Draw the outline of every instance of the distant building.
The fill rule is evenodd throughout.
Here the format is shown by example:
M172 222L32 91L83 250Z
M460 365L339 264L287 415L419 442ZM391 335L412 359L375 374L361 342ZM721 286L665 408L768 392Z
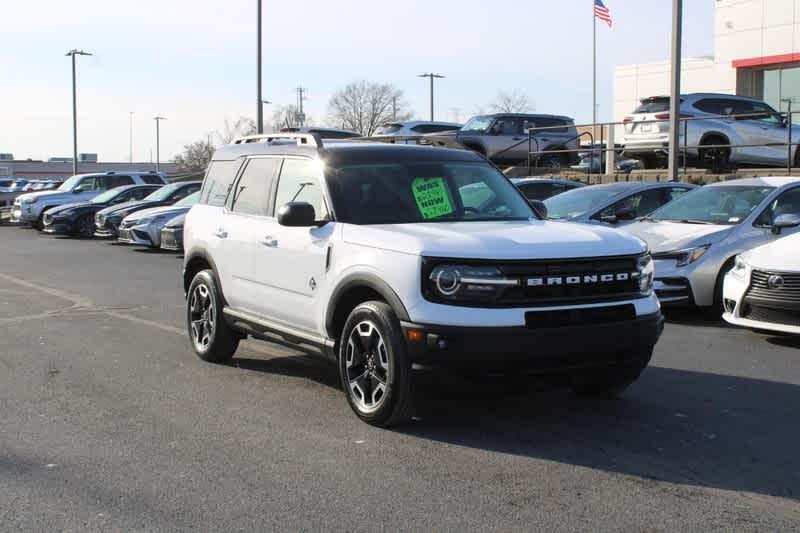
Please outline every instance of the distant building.
M21 160L10 160L0 159L0 177L9 177L29 179L42 178L66 178L72 176L72 158L52 158L47 161ZM86 154L94 155L95 161L82 161L79 154L78 172L82 174L87 173L143 171L155 170L155 163L103 162L96 162L96 154ZM176 164L161 162L160 170L170 176L178 175Z
M714 56L683 60L681 93L714 92L755 97L764 100L779 111L787 111L787 105L782 100L788 98L799 98L793 109L800 111L800 10L795 0L715 0ZM614 84L614 121L621 121L636 108L642 98L669 94L670 78L670 63L666 62L620 66L615 69ZM794 122L800 122L798 115Z

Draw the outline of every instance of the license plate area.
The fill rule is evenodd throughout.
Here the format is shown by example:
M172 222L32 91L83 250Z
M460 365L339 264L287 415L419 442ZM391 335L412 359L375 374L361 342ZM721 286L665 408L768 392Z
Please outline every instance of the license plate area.
M636 319L636 311L633 303L624 305L562 310L530 311L525 314L526 328L531 329L541 329L602 324L609 323L631 321Z

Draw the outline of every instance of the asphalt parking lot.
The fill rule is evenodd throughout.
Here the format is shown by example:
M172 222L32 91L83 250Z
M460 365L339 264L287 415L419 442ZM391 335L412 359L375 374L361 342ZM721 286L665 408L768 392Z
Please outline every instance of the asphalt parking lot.
M206 365L193 355L184 331L180 257L100 242L47 237L29 229L0 226L0 522L3 530L265 530L269 529L360 530L688 530L787 530L800 528L800 341L727 328L720 323L673 314L650 369L620 400L587 400L525 380L488 378L475 381L445 374L422 374L419 418L413 425L393 431L377 430L358 421L347 406L332 365L267 344L246 342L231 366Z

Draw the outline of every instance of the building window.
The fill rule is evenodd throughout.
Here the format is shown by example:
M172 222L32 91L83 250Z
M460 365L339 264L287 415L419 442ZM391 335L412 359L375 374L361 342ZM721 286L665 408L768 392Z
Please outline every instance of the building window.
M774 108L782 112L788 111L788 104L783 100L792 99L792 103L793 111L800 111L800 67L795 67L760 71L763 82L763 90L759 97ZM800 123L800 115L796 114L792 117L794 123Z

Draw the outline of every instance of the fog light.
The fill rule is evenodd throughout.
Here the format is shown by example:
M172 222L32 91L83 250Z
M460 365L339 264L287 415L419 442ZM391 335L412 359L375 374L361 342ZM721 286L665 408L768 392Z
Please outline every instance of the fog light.
M725 298L724 303L725 308L728 313L733 313L735 309L736 305L735 301L730 299L726 299Z
M407 335L408 339L413 342L423 342L425 339L425 335L423 331L417 330L408 330Z

